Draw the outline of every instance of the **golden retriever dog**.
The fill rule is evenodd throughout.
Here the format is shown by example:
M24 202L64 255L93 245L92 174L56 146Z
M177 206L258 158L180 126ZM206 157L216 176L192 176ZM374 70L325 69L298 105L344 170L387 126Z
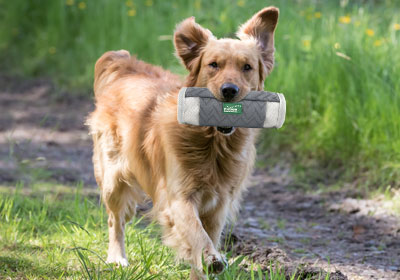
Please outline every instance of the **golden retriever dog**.
M109 239L108 262L126 266L128 262L124 247L124 225L134 216L136 205L148 196L154 204L150 214L162 225L164 243L176 250L178 256L192 265L191 279L204 278L203 263L216 274L222 272L226 265L224 258L218 251L218 243L226 220L237 212L242 193L246 187L246 179L251 172L255 158L256 129L225 127L202 127L178 124L177 119L177 96L181 87L207 87L217 99L226 102L237 102L253 90L263 90L265 78L273 68L274 58L274 33L278 19L279 9L268 6L257 13L241 26L237 34L239 39L218 39L195 22L194 18L188 18L177 25L174 35L176 54L189 72L185 82L179 77L159 67L148 64L137 59L124 50L107 52L96 62L94 87L96 107L87 120L94 143L93 160L95 177L101 191L108 215Z

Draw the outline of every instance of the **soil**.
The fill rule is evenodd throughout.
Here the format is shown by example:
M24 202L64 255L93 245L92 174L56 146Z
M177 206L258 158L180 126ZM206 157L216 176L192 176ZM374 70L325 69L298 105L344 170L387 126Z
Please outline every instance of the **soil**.
M306 191L289 176L290 166L281 164L268 169L256 169L249 190L245 196L236 224L228 230L234 253L247 255L266 269L271 265L279 265L288 275L295 272L303 278L310 277L317 279L329 272L329 279L400 279L400 217L389 211L384 198L366 199L349 185L336 190L319 191L322 188L312 188L314 192ZM91 140L84 125L86 115L94 108L92 99L82 95L57 92L50 81L46 79L36 79L28 80L0 74L0 186L12 186L19 181L51 180L68 185L76 185L79 181L89 188L96 188L91 161Z

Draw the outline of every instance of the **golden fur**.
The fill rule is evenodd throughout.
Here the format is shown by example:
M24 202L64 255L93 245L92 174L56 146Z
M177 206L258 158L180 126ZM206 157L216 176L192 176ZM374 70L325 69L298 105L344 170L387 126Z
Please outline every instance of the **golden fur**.
M170 72L131 57L126 50L106 52L96 63L94 89L97 109L87 118L94 144L93 163L97 182L102 191L102 195L109 217L109 240L108 261L128 266L124 245L124 226L135 213L135 208L146 196L151 198L153 203L152 214L162 226L164 242L177 250L178 256L192 264L192 280L202 276L202 258L217 273L223 270L224 264L223 256L217 251L219 239L227 217L235 214L247 177L251 171L255 156L256 129L237 128L231 135L224 135L212 127L199 127L177 124L177 93L182 86L208 87L218 99L223 100L220 91L221 85L228 82L237 84L240 92L234 99L239 101L251 90L263 90L265 76L272 70L274 49L273 36L278 18L278 8L269 7L260 11L241 27L238 33L239 40L214 38L210 31L196 24L193 18L186 19L176 27L174 41L177 55L190 72L185 82ZM244 71L243 64L251 65L252 70ZM219 67L210 67L214 61Z

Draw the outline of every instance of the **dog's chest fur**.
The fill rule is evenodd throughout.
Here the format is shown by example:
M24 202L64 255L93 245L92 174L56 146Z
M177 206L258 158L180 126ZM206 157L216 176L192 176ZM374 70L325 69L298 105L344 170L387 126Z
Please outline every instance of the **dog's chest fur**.
M176 158L184 173L182 175L184 195L197 200L202 209L206 212L213 209L221 200L233 200L239 193L244 181L252 167L254 159L254 132L250 129L239 128L229 137L216 132L214 127L202 128L192 128L186 126L173 136L177 139L172 140L183 145L175 147Z

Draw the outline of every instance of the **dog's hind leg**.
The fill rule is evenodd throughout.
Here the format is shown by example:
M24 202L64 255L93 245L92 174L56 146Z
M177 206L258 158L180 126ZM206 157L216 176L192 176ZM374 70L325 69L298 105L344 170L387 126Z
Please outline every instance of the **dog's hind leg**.
M135 188L122 181L118 174L120 172L113 172L110 170L106 170L103 183L103 198L108 214L109 242L107 262L110 263L115 263L122 266L128 266L128 261L125 253L124 242L124 237L125 225L132 217L136 212L136 202L137 200L135 192Z
M128 266L128 261L126 257L124 245L124 236L125 224L136 214L136 205L143 199L143 195L133 175L123 171L125 166L118 156L118 147L115 143L115 138L111 134L96 132L96 130L93 134L94 147L93 160L95 177L98 184L102 191L102 196L108 215L109 242L107 262L114 263L124 266Z

